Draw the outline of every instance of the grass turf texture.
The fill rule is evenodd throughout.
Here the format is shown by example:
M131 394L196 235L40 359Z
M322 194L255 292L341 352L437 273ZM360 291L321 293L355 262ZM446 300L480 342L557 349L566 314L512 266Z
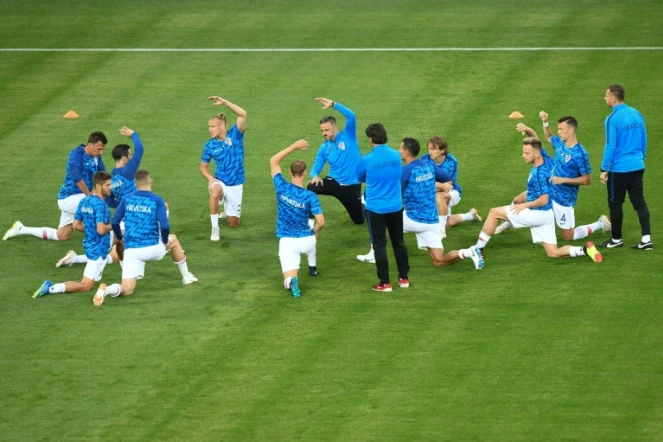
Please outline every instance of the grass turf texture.
M149 264L134 296L92 307L91 294L52 295L35 301L29 296L46 277L57 282L81 278L82 266L55 270L52 265L70 248L81 250L81 234L64 244L23 237L0 243L0 440L660 440L663 433L661 259L658 251L609 250L600 266L586 258L551 260L530 239L528 231L508 232L489 243L485 270L477 273L469 260L445 269L435 268L409 235L412 288L384 296L370 292L375 266L356 262L354 256L368 249L366 226L353 226L337 200L321 197L327 223L318 245L320 278L302 277L303 298L294 302L282 288L274 226L274 195L269 176L268 157L300 137L311 141L311 150L291 156L311 163L320 138L317 121L326 114L312 98L320 95L342 102L357 112L360 144L368 152L362 129L371 122L384 122L393 147L404 136L444 135L461 164L460 181L465 191L458 212L477 206L484 216L490 207L505 204L524 188L528 168L520 158L520 136L506 116L515 109L525 113L525 122L541 132L537 112L543 108L554 118L570 113L580 121L579 138L591 155L594 183L581 189L576 215L579 226L607 211L605 189L598 181L606 107L601 99L608 83L625 84L628 102L645 114L650 142L645 181L655 243L661 230L660 124L662 52L518 52L468 53L0 53L0 159L0 229L18 219L31 226L56 226L59 213L55 201L68 151L94 130L104 130L110 139L104 162L111 166L110 147L125 140L116 130L124 124L139 132L147 149L142 165L153 173L155 191L169 201L173 231L178 234L200 283L182 287L176 267L167 261ZM4 2L0 6L2 47L432 47L663 46L663 5L652 1L623 3L598 1L528 2L303 2L110 2L102 9L85 2ZM221 229L222 242L210 243L206 185L197 170L208 118L216 111L205 98L218 93L249 112L245 144L247 177L240 230ZM451 229L444 245L449 250L474 244L481 225L467 224ZM639 241L637 218L626 202L624 240L628 246ZM106 268L104 282L119 281L121 268ZM61 118L70 108L83 115L75 121Z

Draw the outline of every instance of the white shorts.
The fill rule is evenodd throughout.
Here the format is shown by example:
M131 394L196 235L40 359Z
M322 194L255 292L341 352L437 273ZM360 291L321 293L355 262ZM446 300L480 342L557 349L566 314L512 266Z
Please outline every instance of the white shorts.
M61 211L60 223L58 228L73 224L74 219L77 208L80 202L86 195L82 193L80 194L72 195L63 199L58 200L58 206Z
M220 203L223 203L226 216L241 218L241 208L243 193L243 184L232 186L228 186L221 181L217 181L208 186L208 190L211 192L212 185L221 185L224 196Z
M461 197L458 191L454 189L452 189L449 193L451 197L448 206L450 208L456 205L460 202L461 198ZM451 214L450 212L449 215Z
M125 250L122 271L122 279L126 279L135 278L139 279L144 277L145 262L150 261L160 261L167 253L165 245L161 243L152 246L136 248L130 248Z
M106 265L106 258L99 258L96 260L88 260L85 267L83 276L96 282L100 281L102 277L103 271Z
M442 240L442 236L439 222L432 224L423 223L412 220L407 215L405 211L403 213L403 231L406 233L415 233L416 235L418 248L424 250L431 248L443 249Z
M313 252L315 252L317 239L315 235L299 238L280 238L279 245L279 258L281 263L282 271L283 272L294 270L299 270L300 264L301 254L307 254Z
M509 220L515 228L529 227L531 231L533 243L540 243L557 244L555 229L554 215L552 210L537 210L525 209L516 214L512 211L511 206L505 207Z
M557 224L560 229L570 229L575 227L575 218L574 207L569 207L560 205L553 201L552 203L555 220Z

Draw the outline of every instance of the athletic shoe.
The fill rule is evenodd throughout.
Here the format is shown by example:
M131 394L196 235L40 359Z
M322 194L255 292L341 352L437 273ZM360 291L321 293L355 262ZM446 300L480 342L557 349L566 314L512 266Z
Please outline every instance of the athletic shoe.
M612 225L609 219L606 215L601 215L598 221L604 225L603 232L610 233L612 232Z
M441 230L441 237L442 239L446 239L447 236L446 231L447 230Z
M101 306L104 301L105 298L106 284L101 283L99 287L93 298L93 304L96 306Z
M392 286L389 282L385 283L380 282L380 283L373 285L372 288L373 291L384 292L391 292L393 291Z
M505 223L507 222L501 222L497 227L494 233L494 235L500 234L509 229L505 228Z
M182 282L184 285L188 285L198 281L198 278L193 275L192 273L188 273L187 275L183 277Z
M374 251L372 248L369 253L365 255L357 255L356 257L358 261L370 263L375 263Z
M309 266L309 275L312 276L319 276L319 274L316 266Z
M20 221L16 221L8 231L4 234L3 239L3 240L7 240L8 239L19 235L21 230L24 226Z
M70 266L75 262L73 262L77 255L73 250L69 250L66 255L57 262L55 266L57 268L64 266Z
M590 258L593 261L597 263L601 263L603 259L602 255L596 248L593 242L592 243L591 241L586 243L585 248L585 252Z
M227 214L226 215L225 211L224 211L219 214L219 219L224 220L228 219L227 218Z
M213 227L212 230L210 238L211 241L216 242L220 241L219 227Z
M471 258L474 263L476 269L479 270L483 269L484 265L484 259L482 254L482 250L477 247L472 247L472 253Z
M49 293L49 288L53 285L50 280L45 280L41 286L34 293L32 297L35 298L41 297Z
M290 289L294 298L299 298L301 295L300 289L298 283L298 278L294 276L291 280L291 285Z
M409 282L408 278L398 278L398 283L401 288L409 288Z
M653 244L651 241L645 242L641 242L631 247L632 249L649 251L653 250Z
M475 222L482 221L482 217L479 214L476 208L472 208L469 212L472 216L472 221Z
M623 241L615 241L611 238L597 245L598 247L607 248L618 248L623 247Z

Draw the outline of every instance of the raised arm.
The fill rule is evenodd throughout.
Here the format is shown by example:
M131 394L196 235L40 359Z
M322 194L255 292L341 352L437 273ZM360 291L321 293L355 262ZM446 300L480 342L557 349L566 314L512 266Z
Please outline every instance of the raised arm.
M237 119L236 124L240 132L244 133L246 128L246 124L247 112L242 108L233 103L218 96L212 96L208 99L213 101L215 106L225 106L229 108L233 112L237 115Z
M309 143L305 139L300 139L286 148L271 157L270 161L270 165L271 175L273 177L281 172L280 166L280 162L284 160L289 154L296 150L305 150L309 147Z
M538 135L536 131L522 123L518 123L516 127L516 130L522 134L529 137L533 137L537 139L539 139Z
M315 100L323 105L323 109L333 108L342 114L346 119L346 123L344 127L344 133L351 134L355 140L356 138L356 117L354 112L348 108L339 103L329 99L321 97L315 98Z
M541 118L543 126L544 135L549 143L551 142L551 138L553 137L553 133L549 126L548 118L549 118L548 114L544 111L540 111L539 116Z
M140 165L144 152L144 147L137 133L130 129L124 126L120 129L120 133L124 136L131 138L134 144L134 151L131 160L126 164L123 172L123 176L128 179L133 179Z

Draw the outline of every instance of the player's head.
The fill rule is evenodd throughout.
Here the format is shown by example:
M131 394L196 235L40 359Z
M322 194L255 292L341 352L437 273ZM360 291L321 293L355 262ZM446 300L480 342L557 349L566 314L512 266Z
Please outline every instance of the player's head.
M372 145L379 145L386 144L388 140L386 129L384 127L381 123L373 123L368 126L365 131L366 135L369 139Z
M608 107L613 107L624 102L625 98L625 90L623 86L618 84L612 84L607 88L605 97L605 101Z
M401 159L405 161L408 157L414 159L419 155L420 149L420 144L417 139L407 137L403 139L401 144L399 148L399 151L401 155Z
M106 137L103 132L99 131L95 131L90 134L88 138L86 149L88 154L92 156L102 156L103 152L108 141Z
M332 116L326 116L320 120L320 129L323 136L325 140L334 140L338 131L336 119Z
M528 137L523 139L522 157L527 164L532 164L542 157L541 151L542 147L541 141L537 138L533 137Z
M226 117L224 113L220 113L215 115L209 119L208 124L208 128L210 135L214 138L225 137L226 133L226 127L227 121Z
M138 189L143 190L148 190L151 188L152 180L150 175L148 171L144 169L141 169L136 172L135 177L135 184Z
M125 164L132 159L132 153L130 145L125 144L118 144L113 148L112 152L112 156L116 163L121 162Z
M572 136L576 133L578 125L577 121L574 117L570 116L562 116L558 121L558 135L562 140L566 142Z
M290 173L293 178L299 178L304 176L306 172L307 167L305 162L300 160L295 160L297 161L292 162L290 166Z
M93 183L95 191L105 197L111 195L111 175L104 171L96 172L93 178Z
M448 152L448 146L447 141L443 137L439 136L435 136L428 140L427 146L430 157L435 160L447 154Z

